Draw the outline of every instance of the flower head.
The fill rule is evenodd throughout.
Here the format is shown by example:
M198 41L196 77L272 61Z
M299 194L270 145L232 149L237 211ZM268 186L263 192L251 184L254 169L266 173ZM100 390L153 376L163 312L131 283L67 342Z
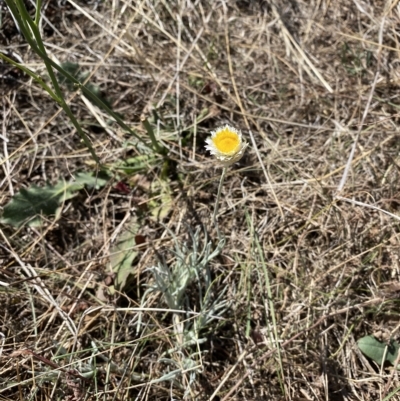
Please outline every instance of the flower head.
M241 159L248 144L242 137L240 130L238 130L226 124L225 126L221 127L216 130L211 132L211 137L206 139L206 149L220 161L224 167L227 167Z

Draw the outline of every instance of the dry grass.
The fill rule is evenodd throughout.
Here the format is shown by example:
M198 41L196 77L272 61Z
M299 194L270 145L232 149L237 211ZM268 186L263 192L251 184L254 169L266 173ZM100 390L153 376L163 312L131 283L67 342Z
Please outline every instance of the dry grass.
M60 3L46 2L42 32L49 53L55 60L79 63L128 124L143 137L147 137L140 118L160 115L159 136L170 151L167 171L158 158L139 172L112 179L104 189L82 192L64 204L60 219L50 218L39 228L0 226L0 400L327 400L375 400L400 399L389 394L400 387L397 372L366 359L357 348L356 339L372 333L386 340L399 337L399 199L398 66L400 6L396 1L337 0L259 1L115 1L106 3L68 0ZM92 159L64 113L31 79L12 67L0 63L2 103L0 204L4 206L19 189L73 177L78 171L94 169ZM204 141L210 130L228 122L243 130L251 145L243 159L227 171L219 213L220 227L226 239L223 252L210 263L213 300L222 292L229 307L200 334L207 341L170 352L182 341L176 328L197 315L170 313L162 295L151 293L143 310L142 298L153 277L149 269L162 254L170 266L174 263L173 238L190 243L190 228L205 227L216 247L216 232L210 221L221 170L205 152ZM90 139L100 160L109 167L138 154L128 135L78 93L66 92L69 104ZM115 238L140 214L139 235L147 240L134 262L131 280L121 293L110 296L107 288L113 280L108 263ZM28 48L3 5L1 44L6 54L44 75L44 65ZM163 219L151 219L152 201L151 184L167 173L174 204ZM201 303L196 287L190 287L186 311L198 312ZM365 205L351 203L336 196L347 164L350 168L339 196ZM181 371L171 380L158 380L177 368ZM184 365L190 356L198 367ZM94 376L81 377L95 366ZM354 143L355 156L348 160ZM130 188L125 194L120 181Z

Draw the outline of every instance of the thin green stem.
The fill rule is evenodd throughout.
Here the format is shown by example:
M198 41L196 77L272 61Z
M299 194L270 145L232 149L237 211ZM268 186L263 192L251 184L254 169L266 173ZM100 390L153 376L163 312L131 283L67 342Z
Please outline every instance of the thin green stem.
M64 98L53 70L52 65L52 61L48 58L46 50L39 31L38 27L28 13L22 0L15 0L14 2L10 0L6 0L6 2L17 21L24 36L33 51L40 56L45 64L48 74L53 85L54 91L48 91L48 92L58 103L63 109L70 119L86 146L88 148L97 164L101 163L95 152L89 139L82 129L69 107ZM39 24L40 18L40 12L41 2L38 0L38 6L36 10L36 23ZM54 98L55 93L57 99Z
M221 193L222 188L226 173L227 169L225 166L222 171L222 172L219 184L217 196L215 205L214 210L213 217L213 221L216 226L219 239L221 239L217 218L217 214L218 212L220 199Z
M8 63L18 68L27 74L51 96L54 101L59 102L59 99L49 86L43 81L41 77L32 71L28 68L16 62L0 52L0 59L2 59Z
M41 0L37 0L36 7L35 20L33 21L26 9L22 0L5 0L16 20L25 38L32 49L43 61L54 89L53 91L36 77L36 81L42 86L63 109L66 113L92 155L96 162L100 162L93 148L89 139L83 131L64 98L54 71L55 69L63 76L75 84L89 100L107 112L119 125L147 147L149 145L123 122L121 118L114 112L88 88L48 57L46 49L43 42L38 28L41 16ZM166 149L158 144L153 132L149 133L154 150L158 153L164 155L166 154Z
M42 2L41 0L37 0L36 5L35 21L34 22L36 26L39 26L41 15L41 10Z
M147 119L146 118L142 118L142 123L150 137L153 147L153 148L156 152L160 154L164 154L165 153L165 149L159 146L159 145L155 136L154 131L151 125Z

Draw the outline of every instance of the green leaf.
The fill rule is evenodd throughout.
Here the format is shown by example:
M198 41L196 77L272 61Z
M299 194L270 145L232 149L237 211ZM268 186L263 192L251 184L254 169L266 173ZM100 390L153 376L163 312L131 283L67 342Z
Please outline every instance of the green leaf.
M64 70L74 78L80 80L76 77L78 77L80 67L78 63L75 63L67 61L63 63L62 62L61 66ZM70 80L59 73L58 75L58 79L61 84L66 84L69 90L72 91L76 88L74 88L74 83Z
M123 171L127 174L130 175L134 174L138 172L144 172L148 171L151 165L155 165L158 160L154 154L152 155L139 155L134 157L128 158L124 161L118 162L112 167Z
M110 178L107 174L103 172L98 172L100 173L96 174L85 172L81 172L76 175L76 177L74 183L79 185L84 186L98 190L105 186Z
M115 244L110 251L110 269L116 274L115 283L115 288L111 285L109 288L110 293L114 295L115 289L121 290L125 287L128 277L134 270L132 263L139 252L135 249L136 243L135 238L139 229L139 225L136 219L134 220L125 231L120 234Z
M90 74L90 71L80 71L80 64L67 61L67 62L62 63L60 67L66 71L70 75L82 84L86 81ZM99 86L94 84L88 81L84 86L91 92L101 100L107 107L111 108L111 105L107 99L101 96L101 91ZM58 78L61 83L66 85L69 91L74 91L80 89L75 84L75 83L66 77L59 73Z
M30 226L35 226L40 225L40 215L55 215L62 200L64 194L57 187L49 186L42 188L35 186L33 186L28 189L21 189L19 193L15 195L11 201L4 207L4 212L0 222L16 226L20 226L27 221Z
M77 191L81 190L85 186L92 187L97 189L104 185L107 181L104 175L101 176L83 172L77 174L75 181L68 182L60 181L55 185L48 185L41 187L34 185L27 189L22 188L11 200L4 208L3 214L0 220L1 223L7 224L18 227L24 224L31 226L39 226L42 221L41 216L45 216L58 215L60 205L67 200L75 196Z
M362 353L380 365L384 362L388 361L394 366L395 363L398 356L400 345L397 341L392 341L388 344L378 341L375 337L371 336L365 336L357 341L357 344Z
M157 221L157 220L161 220L167 216L171 210L173 205L173 201L171 193L170 185L168 180L155 179L151 185L151 190L152 200L148 204L151 209L151 215L150 217Z

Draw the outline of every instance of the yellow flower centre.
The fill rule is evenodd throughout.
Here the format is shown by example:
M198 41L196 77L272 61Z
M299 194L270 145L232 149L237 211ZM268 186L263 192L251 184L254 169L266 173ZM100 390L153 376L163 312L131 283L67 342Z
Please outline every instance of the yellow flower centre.
M239 150L240 144L240 138L238 134L229 130L229 129L225 128L216 134L217 135L213 138L213 142L217 150L222 153L229 154L235 153Z

